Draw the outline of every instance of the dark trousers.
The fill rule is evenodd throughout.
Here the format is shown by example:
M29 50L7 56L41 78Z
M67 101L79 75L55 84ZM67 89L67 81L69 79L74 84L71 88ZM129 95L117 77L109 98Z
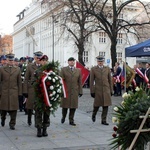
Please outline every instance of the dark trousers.
M35 127L38 128L46 128L50 126L50 109L48 108L43 112L42 112L38 110L39 109L35 110Z
M121 83L116 83L116 94L118 95L122 95Z
M22 111L23 109L23 96L19 96L19 110Z
M74 108L69 108L69 122L74 122L74 117L76 109ZM65 120L67 114L68 108L62 108L62 116Z
M28 118L27 122L29 123L33 122L31 121L32 119L33 110L31 109L27 109L27 113L28 117L27 120Z
M108 122L106 121L107 117L108 111L108 106L103 106L102 108L101 121L104 122ZM97 113L99 109L99 107L94 107L93 110L93 114L91 115L96 116Z
M10 127L14 127L16 123L17 110L10 111L2 110L1 111L1 120L5 121L7 113L8 112L10 116L10 120L9 125Z

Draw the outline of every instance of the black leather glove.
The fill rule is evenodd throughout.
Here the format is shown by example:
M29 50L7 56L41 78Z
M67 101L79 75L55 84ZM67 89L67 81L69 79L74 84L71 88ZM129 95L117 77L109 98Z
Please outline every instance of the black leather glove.
M78 96L80 97L84 94L80 94Z
M91 93L91 97L95 98L95 93Z
M28 98L28 94L27 93L23 93L23 96L26 98Z
M111 97L113 95L112 91L111 93Z

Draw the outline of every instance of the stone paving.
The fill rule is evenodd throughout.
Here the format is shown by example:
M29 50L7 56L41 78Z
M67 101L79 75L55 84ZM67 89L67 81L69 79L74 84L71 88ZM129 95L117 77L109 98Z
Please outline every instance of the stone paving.
M18 111L16 127L16 130L9 130L9 115L7 116L6 123L4 127L0 127L0 150L107 150L112 149L109 147L110 139L112 138L113 126L114 126L111 120L112 116L113 107L118 104L121 103L122 99L121 97L112 97L112 101L113 105L109 108L108 121L110 125L109 126L105 126L100 123L101 109L99 111L97 115L97 119L94 124L91 119L93 102L93 98L91 98L89 89L84 89L84 94L79 100L79 107L76 112L75 117L75 123L78 125L74 127L69 125L68 117L66 118L66 122L63 124L60 123L61 117L61 109L59 108L55 114L55 117L51 115L51 124L49 128L48 127L48 132L49 136L40 138L36 137L36 128L34 127L34 123L29 127L27 124L27 116L22 112Z

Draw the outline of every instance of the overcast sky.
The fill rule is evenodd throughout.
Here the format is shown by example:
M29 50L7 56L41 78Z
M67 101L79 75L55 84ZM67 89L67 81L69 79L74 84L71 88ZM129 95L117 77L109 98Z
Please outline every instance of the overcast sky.
M0 33L2 33L9 34L13 32L13 24L19 19L15 16L18 14L26 7L30 5L29 4L33 1L31 0L1 0L0 5Z
M13 32L13 25L18 19L19 18L15 16L18 15L25 7L29 6L29 4L33 1L31 0L1 0L0 5L0 34L2 33L9 34ZM149 2L150 0L145 0L143 1L147 1Z

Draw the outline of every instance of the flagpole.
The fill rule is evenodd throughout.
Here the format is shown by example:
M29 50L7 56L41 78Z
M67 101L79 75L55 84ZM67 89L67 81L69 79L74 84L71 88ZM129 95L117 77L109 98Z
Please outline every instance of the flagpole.
M125 83L124 81L125 93L127 91L126 86L126 56L125 58L125 67L124 65L125 73Z

